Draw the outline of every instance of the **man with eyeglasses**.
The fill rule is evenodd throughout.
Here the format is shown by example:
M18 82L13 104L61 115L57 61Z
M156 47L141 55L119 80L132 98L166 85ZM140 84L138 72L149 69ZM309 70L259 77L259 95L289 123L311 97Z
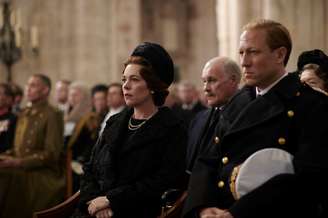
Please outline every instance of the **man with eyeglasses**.
M202 111L197 114L190 124L189 129L187 156L187 173L190 174L198 155L202 152L213 147L212 145L217 143L218 139L215 135L215 127L218 121L221 110L230 99L237 92L241 77L241 71L236 62L226 57L215 57L207 62L204 67L201 76L203 83L203 89L207 103L211 108Z

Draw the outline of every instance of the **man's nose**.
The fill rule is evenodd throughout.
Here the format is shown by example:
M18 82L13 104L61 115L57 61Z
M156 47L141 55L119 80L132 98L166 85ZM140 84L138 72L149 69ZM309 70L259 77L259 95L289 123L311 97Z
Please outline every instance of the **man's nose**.
M242 67L246 67L250 66L250 60L248 55L244 53L245 54L240 55L240 63Z
M206 92L209 90L208 82L204 82L203 87L203 91Z

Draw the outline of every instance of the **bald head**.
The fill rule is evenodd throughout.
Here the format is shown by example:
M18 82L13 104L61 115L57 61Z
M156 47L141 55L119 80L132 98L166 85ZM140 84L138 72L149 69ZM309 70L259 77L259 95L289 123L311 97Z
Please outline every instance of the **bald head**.
M238 87L241 77L241 72L239 67L236 62L231 59L227 57L217 57L208 61L205 65L202 72L202 80L204 85L203 87L205 95L208 105L214 107L221 106L227 103L232 96L237 91Z

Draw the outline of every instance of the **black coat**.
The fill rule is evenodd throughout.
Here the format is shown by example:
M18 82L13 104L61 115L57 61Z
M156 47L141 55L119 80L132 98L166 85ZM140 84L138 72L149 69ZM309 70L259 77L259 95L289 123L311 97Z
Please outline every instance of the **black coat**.
M192 109L184 109L183 110L182 105L176 105L172 107L173 112L181 119L183 120L186 127L187 128L189 127L190 123L195 116L200 112L207 109L200 101L197 101L197 102L193 107Z
M186 133L181 123L168 108L160 108L158 112L136 131L134 135L127 141L123 143L129 120L134 110L129 109L111 117L107 123L103 134L93 150L90 162L84 166L85 173L81 182L81 194L80 209L86 212L86 202L96 197L106 195L110 202L110 205L116 217L139 217L141 218L154 217L158 214L160 207L160 198L162 193L169 188L181 188L183 184L185 176L185 165Z
M189 195L184 209L185 217L194 217L196 210L202 207L217 207L223 209L228 209L235 218L280 217L316 217L318 203L327 195L327 185L328 163L327 157L328 151L327 134L328 112L328 97L301 83L297 74L289 74L276 85L266 94L255 99L255 88L247 87L243 88L232 100L222 112L217 130L217 135L220 139L217 148L199 158L194 168L189 185L188 191ZM274 177L246 195L235 201L231 193L229 185L232 169L236 166L241 164L245 159L258 150L266 147L272 147L284 149L294 155L293 162L296 174L282 174ZM224 184L222 188L217 187L219 181ZM223 157L227 157L226 161L223 161Z
M213 140L215 136L215 127L219 117L220 113L219 109L211 108L212 109L203 110L198 113L191 122L189 126L188 133L187 153L186 157L187 173L191 173L193 167L198 155L207 150L211 146L213 145Z

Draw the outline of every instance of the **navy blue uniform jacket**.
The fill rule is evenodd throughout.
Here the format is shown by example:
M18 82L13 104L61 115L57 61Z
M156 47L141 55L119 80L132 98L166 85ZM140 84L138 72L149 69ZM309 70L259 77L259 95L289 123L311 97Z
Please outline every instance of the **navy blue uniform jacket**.
M199 208L208 207L217 207L223 209L228 209L235 218L280 217L316 217L317 206L321 199L327 196L328 154L327 130L328 126L328 98L323 94L315 91L305 84L301 83L296 73L290 73L264 95L256 98L254 87L244 87L227 105L221 115L216 134L220 140L216 147L199 158L193 170L188 189L188 196L184 210L184 217L195 217ZM261 149L270 147L284 149L294 155L293 162L296 174L282 174L274 177L257 188L236 201L233 197L229 185L233 168L241 164L253 153Z

